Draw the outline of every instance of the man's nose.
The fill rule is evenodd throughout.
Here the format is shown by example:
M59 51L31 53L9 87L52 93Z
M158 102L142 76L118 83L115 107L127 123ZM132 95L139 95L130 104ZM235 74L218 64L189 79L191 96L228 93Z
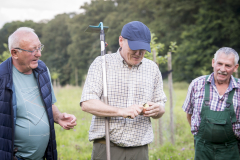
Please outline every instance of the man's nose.
M36 52L35 55L37 57L41 57L41 50L37 49L39 50L34 51Z
M223 64L220 68L221 71L226 71L226 66L224 65Z
M142 54L140 50L136 50L135 55L141 55Z

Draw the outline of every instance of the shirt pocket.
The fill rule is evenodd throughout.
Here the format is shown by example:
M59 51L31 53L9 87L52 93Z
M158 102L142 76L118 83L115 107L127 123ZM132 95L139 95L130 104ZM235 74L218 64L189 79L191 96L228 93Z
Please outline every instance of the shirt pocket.
M143 87L141 86L137 87L135 95L135 100L137 103L138 104L143 104L149 101L152 101L153 97L153 92L154 92L152 87L149 85L149 87Z

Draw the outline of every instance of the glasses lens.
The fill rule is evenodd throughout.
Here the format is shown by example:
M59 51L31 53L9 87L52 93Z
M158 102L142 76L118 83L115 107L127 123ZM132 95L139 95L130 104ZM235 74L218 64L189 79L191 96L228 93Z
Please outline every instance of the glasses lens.
M45 45L41 45L40 50L41 52L43 50L44 46Z

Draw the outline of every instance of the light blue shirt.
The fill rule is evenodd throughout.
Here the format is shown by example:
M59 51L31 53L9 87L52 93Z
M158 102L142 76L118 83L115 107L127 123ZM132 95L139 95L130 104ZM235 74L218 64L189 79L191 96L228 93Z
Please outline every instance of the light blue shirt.
M49 122L44 104L40 94L38 86L37 81L33 73L29 75L24 74L20 72L13 65L13 84L14 84L17 103L17 110L16 117L15 134L14 147L18 147L18 151L16 154L18 157L26 159L42 160L49 141L50 131L50 127ZM56 103L56 99L52 88L52 104ZM48 72L50 77L49 70Z

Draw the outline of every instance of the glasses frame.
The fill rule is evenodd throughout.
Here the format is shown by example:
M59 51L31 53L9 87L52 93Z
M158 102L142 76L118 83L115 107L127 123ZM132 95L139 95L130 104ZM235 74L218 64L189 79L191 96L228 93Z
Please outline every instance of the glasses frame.
M37 52L38 54L39 49L41 51L42 51L44 47L44 45L42 43L41 46L39 48L35 49L32 51L27 50L19 48L13 48L16 49L28 52L30 52L32 55L34 52L36 53L34 55L36 55ZM36 52L35 51L36 51L38 51Z

